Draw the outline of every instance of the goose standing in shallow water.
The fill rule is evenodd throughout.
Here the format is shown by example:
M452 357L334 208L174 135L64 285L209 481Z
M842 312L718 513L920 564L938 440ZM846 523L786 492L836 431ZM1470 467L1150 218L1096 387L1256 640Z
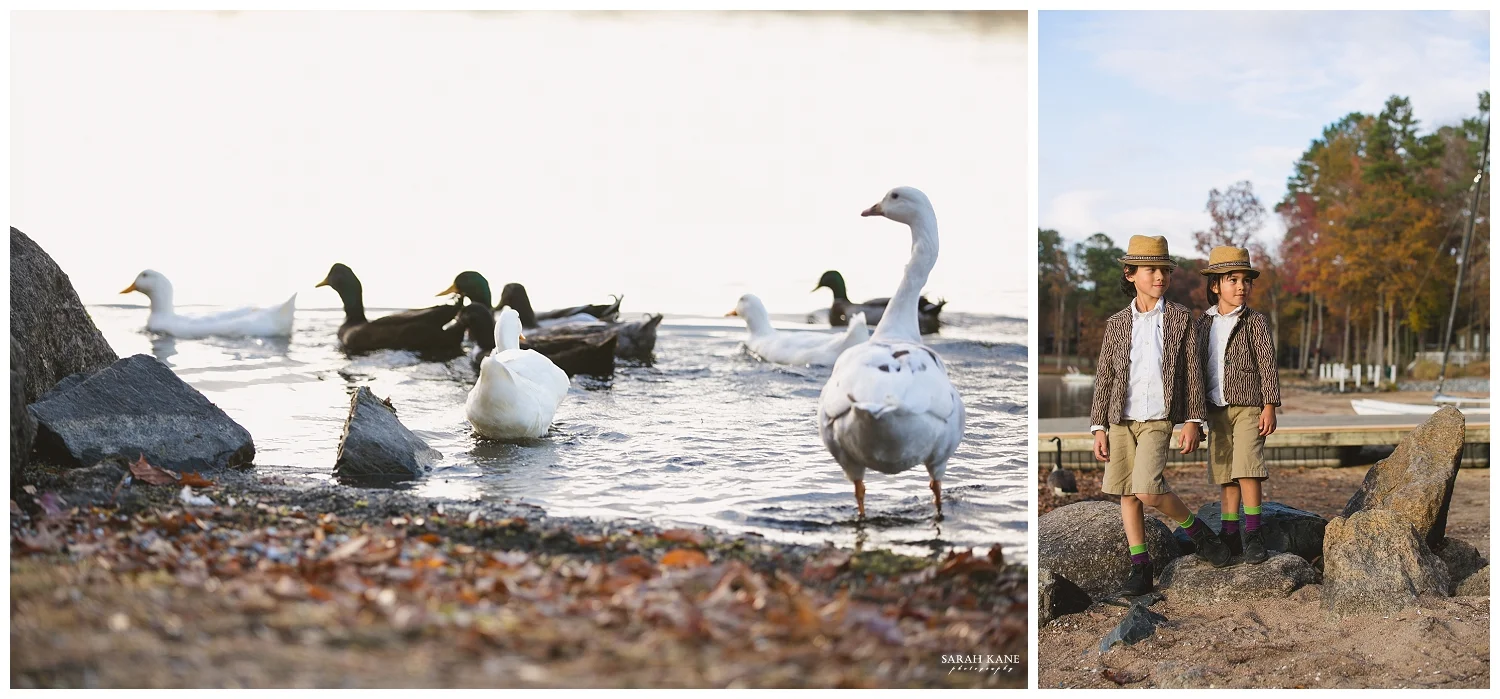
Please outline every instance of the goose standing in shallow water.
M407 350L460 357L465 329L461 323L446 325L458 316L462 305L456 304L398 312L371 321L366 319L362 296L362 284L349 267L337 262L317 287L327 286L333 288L341 297L346 317L337 334L343 349L348 353L354 354L383 349Z
M191 339L213 336L236 337L290 337L292 333L296 294L279 306L263 308L248 307L199 316L185 316L177 314L174 307L174 291L171 282L161 273L148 269L139 273L134 282L120 293L140 292L150 299L150 309L146 329L151 332L180 338Z
M869 341L849 349L839 357L819 398L818 423L820 437L854 486L859 515L864 517L864 476L867 469L894 475L922 463L928 471L937 514L941 519L941 483L946 465L963 438L965 409L936 352L922 343L918 322L919 295L938 257L938 234L935 213L925 194L911 187L897 187L860 215L880 216L909 225L912 239L911 256L896 292Z
M878 325L889 302L890 298L881 298L871 299L859 304L852 303L848 297L844 277L837 271L829 270L822 275L813 291L823 288L829 288L834 296L828 318L830 325L836 327L846 326L855 315L863 313L867 322ZM935 304L922 295L918 302L919 313L918 318L919 329L922 334L936 333L940 327L939 315L946 302L941 300Z
M863 316L858 314L843 333L834 334L806 331L780 332L773 327L768 313L759 298L752 294L745 294L739 300L735 309L725 316L740 316L746 323L749 335L745 342L750 351L765 361L779 364L828 366L833 364L845 350L868 340L870 335Z

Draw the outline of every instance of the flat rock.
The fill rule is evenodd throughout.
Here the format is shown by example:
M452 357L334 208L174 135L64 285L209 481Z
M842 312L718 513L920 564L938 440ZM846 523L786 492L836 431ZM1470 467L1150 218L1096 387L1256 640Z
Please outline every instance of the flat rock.
M442 455L401 423L389 401L376 398L368 387L359 387L351 397L350 411L345 424L334 469L336 476L343 482L356 485L382 485L415 479L425 475Z
M1490 580L1489 565L1465 578L1456 591L1456 596L1490 596Z
M1463 540L1444 537L1442 548L1435 552L1444 563L1452 586L1456 589L1466 579L1481 569L1487 566L1487 562L1475 546Z
M141 354L122 359L88 377L67 381L28 407L37 422L36 452L39 457L72 468L92 466L104 459L115 455L132 462L142 455L153 465L180 471L201 471L251 464L255 453L251 434L156 358Z
M10 396L11 423L10 428L11 458L11 486L14 491L22 485L22 474L28 462L36 430L35 420L26 408L25 389L25 359L21 340L13 333L11 339Z
M1038 625L1045 625L1057 617L1086 610L1093 603L1088 594L1072 582L1046 568L1040 568L1037 572L1037 581L1039 605Z
M1359 489L1347 503L1343 516L1347 518L1362 510L1380 509L1396 512L1414 524L1430 549L1439 549L1444 536L1450 501L1461 458L1465 435L1465 417L1453 406L1444 406L1425 422L1403 437L1392 454L1371 467Z
M1315 562L1322 556L1324 533L1328 520L1317 514L1273 501L1265 501L1262 505L1261 532L1269 552L1285 552L1295 554L1310 562ZM1217 533L1221 530L1221 502L1211 502L1200 507L1195 516ZM1193 553L1197 550L1184 530L1174 530L1174 536L1185 554Z
M1169 599L1201 604L1259 599L1275 599L1288 597L1294 591L1306 585L1317 584L1320 579L1319 571L1303 557L1289 553L1276 553L1260 564L1241 563L1219 569L1195 556L1185 556L1172 561L1163 572L1159 585L1168 595Z
M1337 517L1329 523L1325 538L1324 571L1321 600L1323 608L1338 616L1361 614L1389 614L1414 604L1423 595L1446 596L1450 586L1447 570L1442 560L1430 550L1414 525L1398 512L1377 509L1359 511L1349 518Z
M1130 569L1129 550L1121 520L1121 508L1116 502L1084 501L1063 506L1042 515L1038 520L1038 565L1073 582L1094 599L1106 596L1118 589L1128 579ZM1168 562L1181 555L1181 550L1166 525L1148 515L1145 521L1148 552L1152 559L1155 572L1159 575Z
M111 365L119 359L87 313L68 277L45 251L21 231L11 227L11 330L13 346L17 337L23 343L25 404L33 403L64 377L81 372L92 373Z
M1168 621L1166 617L1149 609L1145 604L1133 603L1120 623L1109 632L1100 642L1099 653L1105 653L1116 644L1132 645L1154 635L1157 626Z

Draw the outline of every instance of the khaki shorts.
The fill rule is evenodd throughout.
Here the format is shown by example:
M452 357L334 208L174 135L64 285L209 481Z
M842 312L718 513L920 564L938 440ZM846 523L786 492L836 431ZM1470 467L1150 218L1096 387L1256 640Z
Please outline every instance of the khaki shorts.
M1128 421L1110 426L1107 432L1110 456L1104 472L1102 492L1115 495L1137 494L1165 494L1171 492L1164 479L1163 472L1167 460L1173 426L1170 420Z
M1240 478L1268 478L1269 474L1264 458L1265 437L1259 435L1259 417L1263 408L1252 406L1234 406L1220 407L1210 405L1207 417L1209 424L1209 442L1208 476L1211 482L1218 485L1227 485Z

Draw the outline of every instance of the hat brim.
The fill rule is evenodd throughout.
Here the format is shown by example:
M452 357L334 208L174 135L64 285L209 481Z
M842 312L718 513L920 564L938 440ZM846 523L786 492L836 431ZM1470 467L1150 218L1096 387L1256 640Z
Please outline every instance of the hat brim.
M1260 277L1260 272L1250 267L1248 264L1235 262L1237 263L1221 263L1217 265L1211 265L1200 269L1200 274L1204 275L1221 274L1228 274L1234 272L1245 272L1249 278L1254 279Z
M1128 265L1143 266L1162 266L1174 268L1176 267L1175 263L1170 256L1152 256L1128 255L1118 259L1119 263Z

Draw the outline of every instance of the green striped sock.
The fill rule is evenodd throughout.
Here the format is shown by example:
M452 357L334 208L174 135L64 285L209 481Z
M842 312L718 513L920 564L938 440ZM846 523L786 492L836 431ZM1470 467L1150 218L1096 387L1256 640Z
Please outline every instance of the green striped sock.
M1221 513L1221 530L1224 535L1235 535L1239 533L1240 517L1238 511Z

